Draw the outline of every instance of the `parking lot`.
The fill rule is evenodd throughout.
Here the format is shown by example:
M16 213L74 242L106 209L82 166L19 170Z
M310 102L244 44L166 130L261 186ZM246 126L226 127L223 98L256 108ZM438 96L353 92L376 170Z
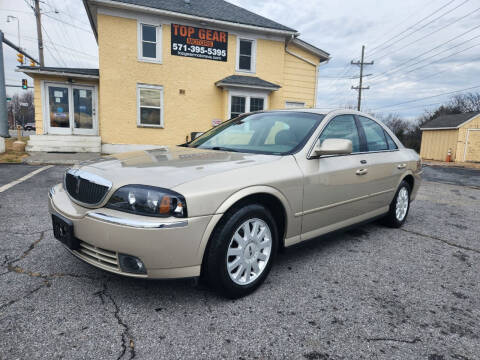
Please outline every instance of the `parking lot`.
M313 241L281 253L265 284L252 295L238 300L226 300L191 280L159 281L134 280L109 274L83 263L67 252L53 236L47 205L49 187L60 182L65 168L57 166L47 168L22 165L0 165L0 359L33 359L37 358L96 359L298 359L479 359L480 348L480 171L454 168L426 167L424 182L403 229L390 229L375 223ZM41 172L7 189L3 186L41 168Z

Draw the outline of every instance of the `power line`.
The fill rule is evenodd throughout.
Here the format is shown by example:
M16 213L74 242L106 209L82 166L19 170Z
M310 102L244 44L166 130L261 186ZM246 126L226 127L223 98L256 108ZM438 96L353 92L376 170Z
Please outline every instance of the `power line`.
M480 10L480 7L472 11L448 24L433 31L411 42L392 52L388 53L376 58L377 60L378 61L390 55L390 56L396 53L400 50L403 50L408 47L442 30L455 24L476 12Z
M362 90L370 89L370 87L369 86L365 87L362 86L363 78L364 77L363 73L363 69L364 65L373 65L374 62L365 62L364 59L365 51L365 47L363 44L362 49L361 56L361 60L356 62L355 63L352 59L351 64L354 65L359 65L360 67L359 80L359 85L357 86L352 86L351 89L358 90L358 95L357 110L360 111L361 107Z
M53 42L50 37L44 26L42 24L42 28L45 33L47 36L47 37L52 43L53 48L57 54L58 58L58 61L63 63L63 66L67 67L67 65L61 56L55 45L54 46Z
M372 76L371 80L375 79L387 74L393 74L399 71L403 68L405 69L414 66L427 60L437 56L447 51L451 50L480 37L480 34L453 46L443 50L425 58L406 66L405 65L414 60L419 58L424 55L456 39L461 36L458 36L431 49L425 52L420 55L400 64L400 65L384 72L378 75ZM480 27L479 24L476 28ZM382 81L381 79L378 81Z
M429 65L437 63L443 60L451 57L458 54L462 53L471 49L475 47L480 46L480 43L477 43L477 44L462 50L446 56L434 61L423 65L413 69L403 74L405 75Z
M480 88L480 84L472 87L453 91L439 94L425 97L407 101L402 102L390 105L382 106L375 109L375 110L385 108L389 108L394 107L398 105L401 105L409 103L421 101L421 100L433 98L441 96L448 95L452 94L466 91L478 88Z
M389 43L390 41L403 34L422 22L435 14L452 3L457 0L452 0L443 5L432 13L418 21L401 32L387 40L380 44L372 48L371 55L372 55L376 52L378 48L380 48L385 44Z
M411 33L406 35L380 50L378 51L383 52L387 49L393 46L397 43L410 36L421 30L439 19L452 12L461 6L462 6L470 0L466 0L459 5L458 5L452 9L451 9L439 16L425 24Z
M92 31L89 29L83 28L73 24L67 22L59 19L50 15L46 14L42 14L45 16L49 18L54 20L71 27L75 28L79 30L81 30L90 34L92 34Z

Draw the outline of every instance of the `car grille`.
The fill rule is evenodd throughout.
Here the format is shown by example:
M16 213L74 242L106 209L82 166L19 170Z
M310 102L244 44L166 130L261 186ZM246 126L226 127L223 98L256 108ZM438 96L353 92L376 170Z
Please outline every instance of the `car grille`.
M106 180L96 176L95 175L72 169L67 172L65 176L65 186L68 193L72 198L80 202L91 205L99 204L104 198L111 187L111 183Z
M112 251L96 247L80 240L80 248L76 251L79 256L85 258L85 259L100 265L109 269L119 271L120 269L118 259L118 254Z

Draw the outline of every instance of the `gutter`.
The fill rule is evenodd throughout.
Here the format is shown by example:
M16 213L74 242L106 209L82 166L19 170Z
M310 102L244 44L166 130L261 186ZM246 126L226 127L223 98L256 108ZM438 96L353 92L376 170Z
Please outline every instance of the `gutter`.
M142 12L152 13L154 14L196 21L201 21L225 27L232 27L246 30L257 31L280 35L287 36L287 35L294 36L292 35L298 36L299 34L296 30L289 31L244 24L235 23L228 21L220 20L181 13L138 5L124 3L120 3L110 0L83 0L84 4L87 9L87 15L90 11L89 8L89 3L97 5L109 6L110 7ZM96 30L91 21L92 29L93 27L96 34Z

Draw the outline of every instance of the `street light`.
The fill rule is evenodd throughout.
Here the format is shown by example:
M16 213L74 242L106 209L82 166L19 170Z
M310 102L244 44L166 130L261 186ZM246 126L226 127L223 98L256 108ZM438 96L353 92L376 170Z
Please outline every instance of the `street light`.
M8 15L7 18L7 23L12 22L15 20L17 21L17 25L18 43L18 47L21 48L21 46L20 41L21 43L20 36L20 27L19 20L16 16Z

